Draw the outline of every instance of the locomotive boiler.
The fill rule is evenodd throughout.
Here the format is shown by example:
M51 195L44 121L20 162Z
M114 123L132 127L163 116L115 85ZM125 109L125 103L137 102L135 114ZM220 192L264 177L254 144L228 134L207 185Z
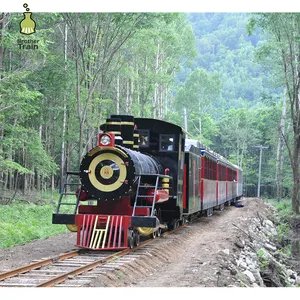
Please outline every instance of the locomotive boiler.
M143 176L159 174L164 174L164 170L162 165L155 157L136 151L139 147L139 135L135 129L134 119L130 116L113 116L105 122L100 128L105 132L98 135L98 145L87 153L82 160L80 167L80 179L82 184L81 195L81 200L90 199L94 199L102 201L114 201L128 195L135 195L137 188L139 177ZM162 201L163 195L165 200L168 200L168 195L159 190L156 201ZM148 190L149 195L154 191Z

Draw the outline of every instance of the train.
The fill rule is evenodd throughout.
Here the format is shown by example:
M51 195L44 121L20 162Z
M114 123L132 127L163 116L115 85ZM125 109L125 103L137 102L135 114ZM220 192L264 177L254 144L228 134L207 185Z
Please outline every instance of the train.
M77 232L76 246L87 249L96 250L113 250L131 248L140 245L141 237L155 238L167 230L173 229L202 215L211 216L215 210L223 210L225 206L235 204L243 195L243 174L242 169L203 145L197 140L189 139L188 133L180 126L162 120L147 118L139 118L129 115L111 115L101 127L98 135L97 146L89 150L83 158L79 170L67 172L56 210L52 216L52 224L66 224L70 231ZM77 185L76 190L69 192L72 185ZM78 178L79 182L74 182L71 178Z

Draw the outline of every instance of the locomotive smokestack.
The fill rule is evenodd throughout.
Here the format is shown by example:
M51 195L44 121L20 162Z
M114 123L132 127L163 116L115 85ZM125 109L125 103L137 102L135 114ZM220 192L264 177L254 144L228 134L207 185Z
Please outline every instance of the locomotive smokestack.
M121 135L123 139L123 146L127 148L132 149L134 148L134 117L129 115L111 115L111 118L114 119L120 119L121 121Z

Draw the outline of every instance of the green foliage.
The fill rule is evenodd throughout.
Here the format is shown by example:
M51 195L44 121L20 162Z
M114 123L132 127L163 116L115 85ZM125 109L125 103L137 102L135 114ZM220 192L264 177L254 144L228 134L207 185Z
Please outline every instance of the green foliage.
M263 249L259 249L257 252L257 256L259 260L260 269L261 273L264 273L268 267L269 266L269 262L266 258L265 253Z
M37 187L38 178L44 179L44 189L50 186L49 176L52 183L58 184L58 164L63 169L78 170L78 157L95 144L99 126L109 115L117 112L142 117L153 117L167 120L180 126L184 125L183 108L187 108L190 138L195 138L244 168L245 182L252 187L257 186L258 152L251 147L257 144L271 145L270 149L264 152L262 174L263 184L274 184L276 145L278 138L278 124L281 112L280 99L281 91L278 76L269 76L276 68L263 69L259 63L264 59L278 63L278 43L268 44L261 31L254 29L259 24L251 19L252 15L236 13L195 13L191 14L175 13L65 13L36 13L35 18L39 27L33 38L39 39L39 49L32 51L18 49L17 40L25 37L19 33L18 25L22 14L9 14L6 20L8 24L2 31L4 54L1 72L0 99L0 152L1 182L9 182L19 174L19 188L24 186L25 177ZM285 152L283 184L289 194L292 179ZM62 143L64 144L65 160L61 166ZM245 26L250 19L249 29L253 35L248 36ZM14 181L9 188L14 187ZM65 32L67 37L65 46Z
M289 216L290 217L293 213L291 205L291 199L282 199L279 201L275 199L268 199L268 202L272 204L276 209L278 213L281 218L286 220Z
M24 167L17 163L7 159L3 160L0 159L0 166L3 172L7 173L8 169L9 170L13 172L15 171L19 173L20 174L34 174L34 172Z
M283 199L279 201L275 199L268 199L267 202L273 205L276 209L279 219L273 220L276 224L276 228L278 235L278 239L281 243L283 245L283 249L282 250L286 255L290 256L291 254L291 245L286 243L287 238L291 228L289 221L290 218L293 214L292 208L292 204L290 199Z
M68 231L64 225L52 225L51 223L54 207L50 205L37 206L33 204L27 205L20 203L18 204L14 204L10 206L0 206L0 219L1 223L0 234L0 248L6 248L11 247L17 244L21 244L32 241L36 239L43 239L51 235L54 235Z
M193 26L197 42L198 56L194 68L200 67L211 72L217 71L220 75L222 85L221 96L220 100L215 107L219 109L227 109L232 106L238 108L241 103L240 99L246 100L250 105L254 105L259 102L261 93L272 93L275 91L267 83L270 77L268 72L262 69L261 65L255 60L255 50L259 41L262 39L260 31L253 31L253 35L249 36L246 30L247 23L251 16L246 14L238 13L193 13L188 16ZM179 74L180 81L184 81L182 73Z
M175 99L175 107L177 111L181 111L183 113L185 107L187 111L188 121L188 131L192 137L201 140L201 142L207 142L207 145L210 145L213 137L218 131L214 120L211 116L213 111L213 107L217 100L221 87L218 73L210 73L203 69L197 67L190 75L182 85L178 89Z

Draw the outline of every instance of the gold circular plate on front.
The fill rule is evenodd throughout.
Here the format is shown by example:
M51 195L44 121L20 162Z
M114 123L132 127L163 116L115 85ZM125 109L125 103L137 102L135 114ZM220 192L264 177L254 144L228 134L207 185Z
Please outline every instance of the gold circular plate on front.
M91 183L94 187L100 191L109 192L115 191L116 190L122 186L127 175L127 170L125 166L124 162L120 157L113 153L102 153L94 158L91 162L89 166L89 170L91 171L88 175ZM119 176L115 182L111 184L103 184L97 180L96 176L95 175L95 170L98 164L105 160L110 160L114 162L118 167L120 171ZM102 172L103 166L100 171L100 174L103 179L107 179L107 177L102 177ZM110 166L106 166L106 167L111 168ZM108 176L110 175L106 175L104 176ZM109 176L108 179L110 178Z
M108 179L112 177L113 175L113 168L112 170L111 166L103 166L100 171L100 176L105 179Z

